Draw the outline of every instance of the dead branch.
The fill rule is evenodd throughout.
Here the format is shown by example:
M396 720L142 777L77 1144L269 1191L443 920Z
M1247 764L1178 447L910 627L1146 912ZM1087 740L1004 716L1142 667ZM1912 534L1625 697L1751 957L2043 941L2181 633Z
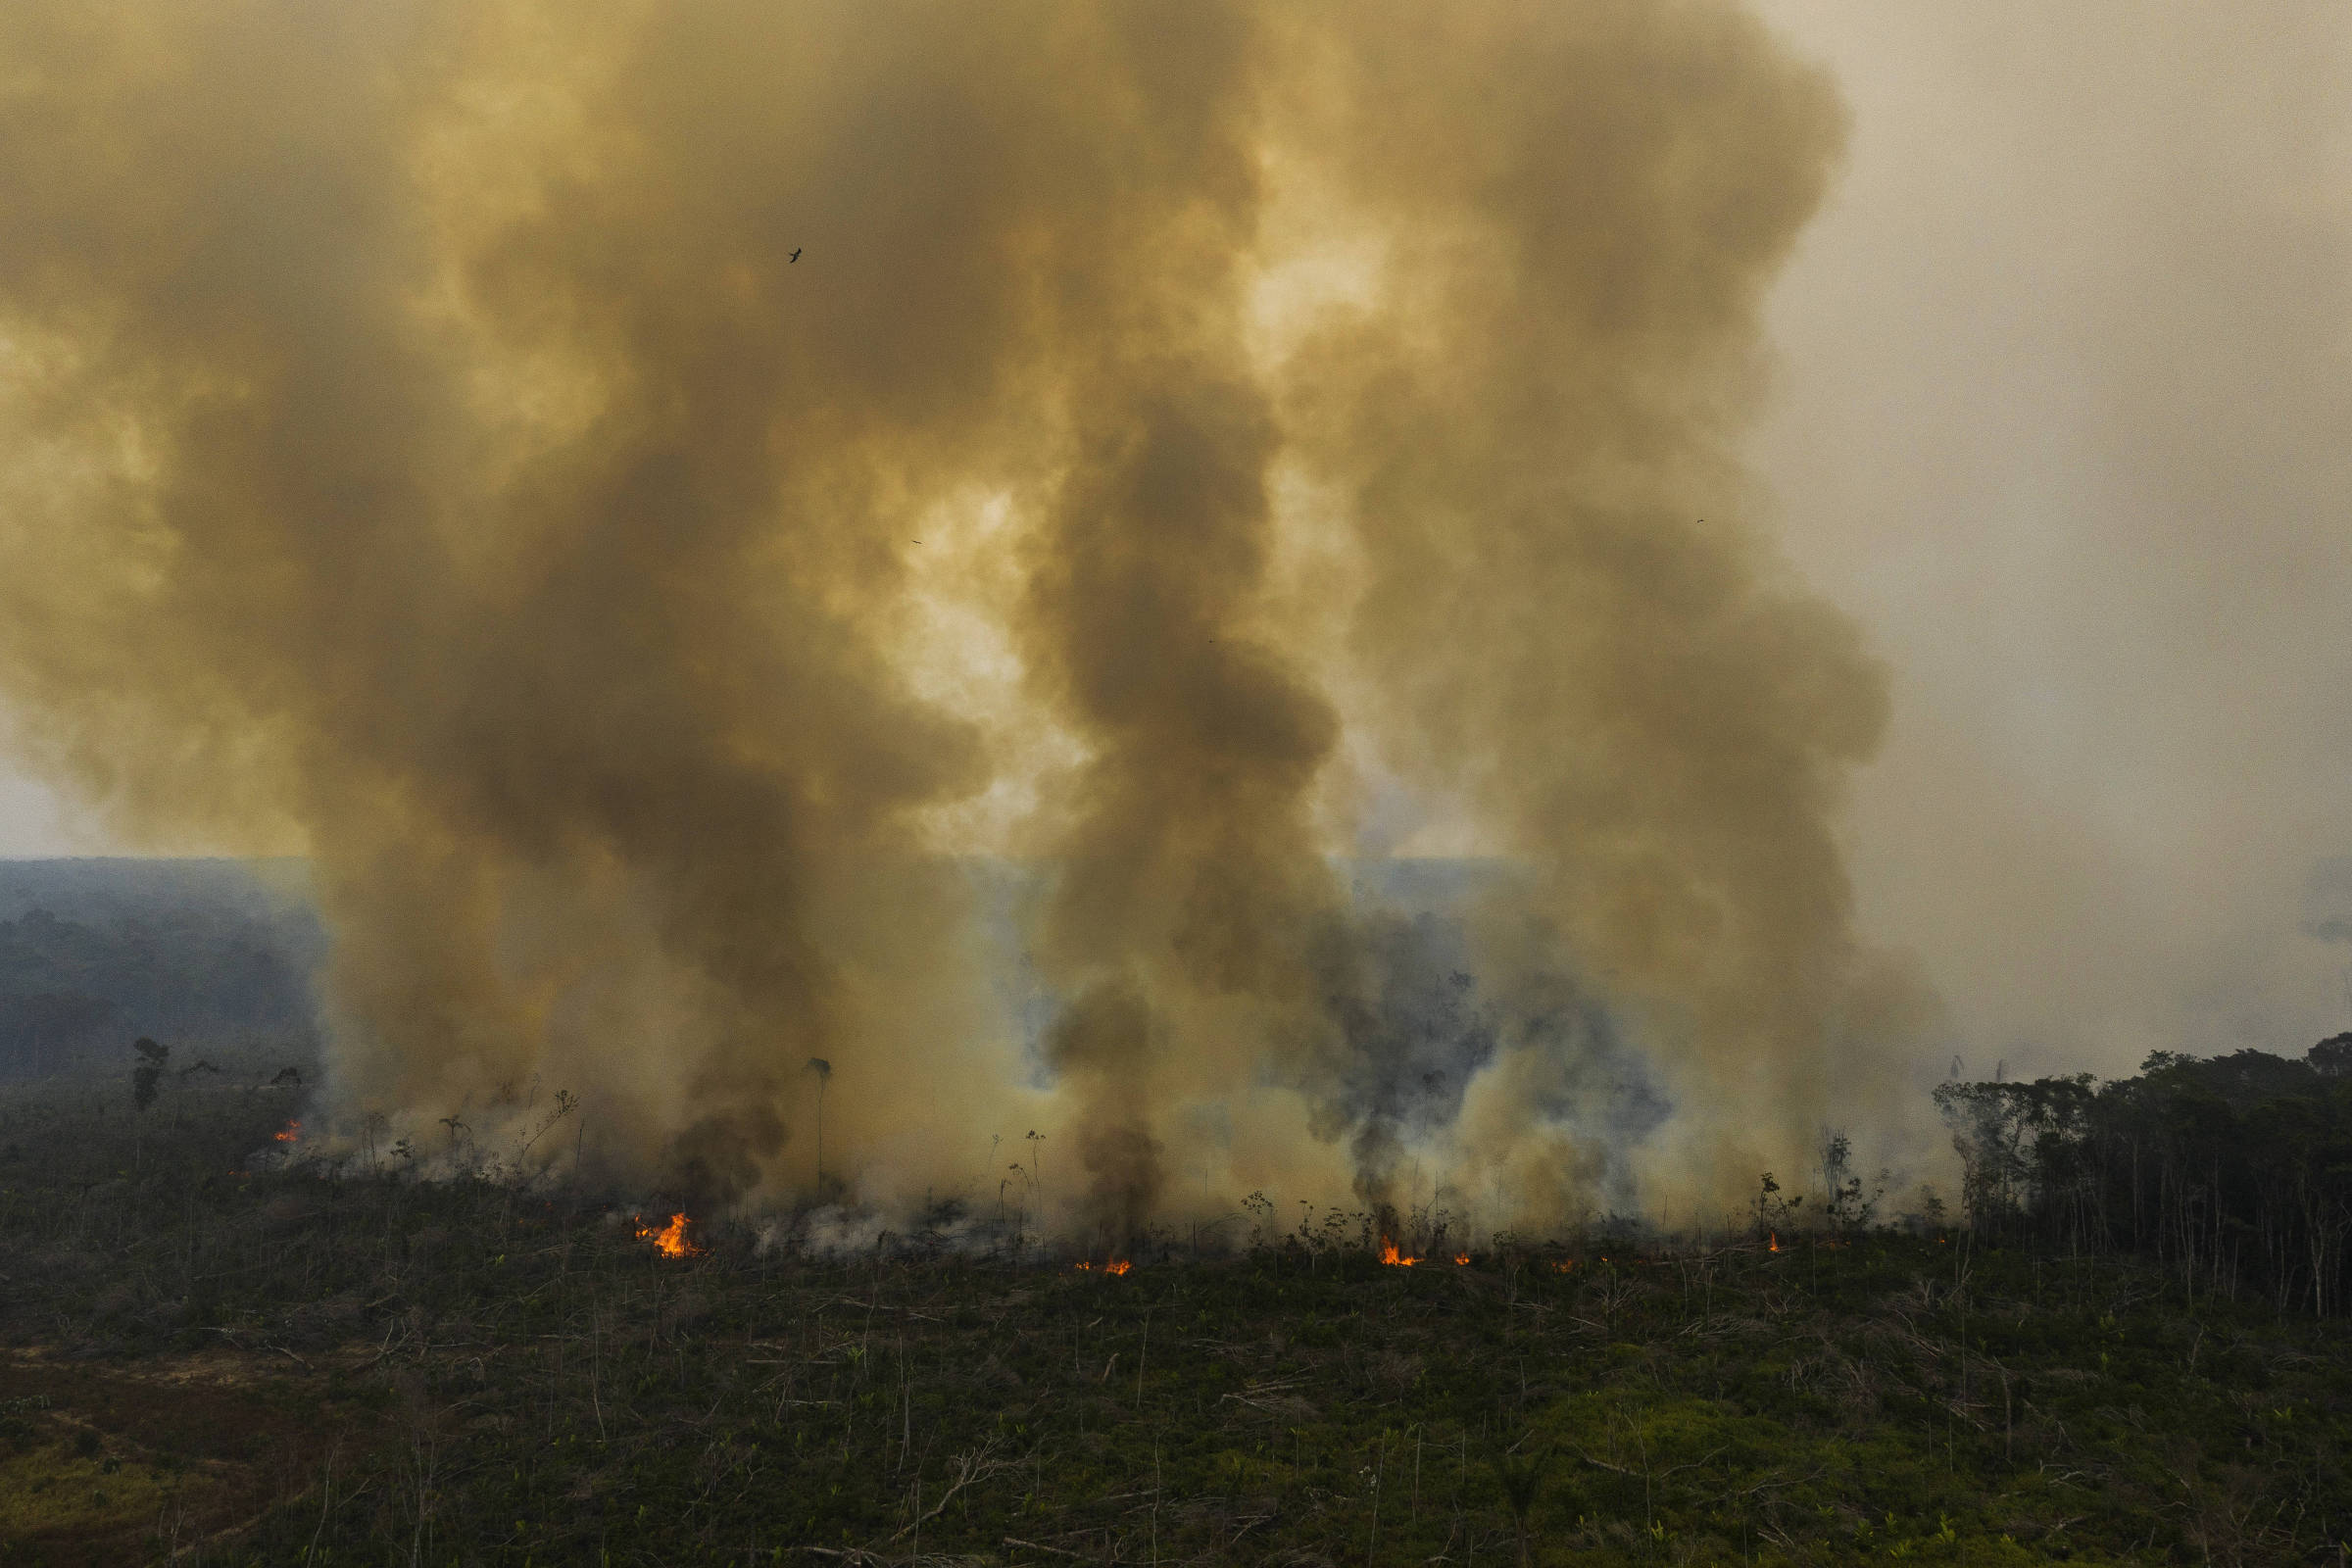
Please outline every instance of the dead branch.
M1012 1462L993 1457L1001 1440L991 1437L979 1450L956 1456L953 1461L956 1470L956 1478L934 1506L904 1526L889 1539L894 1542L940 1515L962 1490L995 1474L1011 1468Z

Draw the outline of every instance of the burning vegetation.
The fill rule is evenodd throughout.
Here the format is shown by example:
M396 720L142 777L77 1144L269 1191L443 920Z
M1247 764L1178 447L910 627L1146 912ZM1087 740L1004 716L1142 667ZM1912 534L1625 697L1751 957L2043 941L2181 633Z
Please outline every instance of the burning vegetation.
M283 1125L267 1095L190 1095L181 1119L94 1115L89 1094L0 1094L0 1242L60 1266L19 1269L0 1298L0 1333L32 1353L0 1368L0 1437L12 1474L69 1491L73 1509L20 1508L11 1543L52 1561L146 1562L163 1486L222 1554L258 1561L406 1559L411 1546L493 1539L535 1560L709 1561L823 1541L876 1559L1183 1560L1510 1560L1523 1538L1535 1562L2019 1560L2174 1562L2328 1560L2352 1509L2350 1350L2309 1298L2280 1299L2261 1254L2134 1257L2120 1201L2102 1232L2058 1224L2081 1164L2026 1167L2028 1187L1994 1188L2007 1115L2040 1114L2060 1088L1968 1100L1972 1205L2004 1234L1885 1222L1809 1198L1797 1220L1747 1212L1722 1237L1575 1229L1549 1243L1446 1244L1434 1222L1152 1236L1090 1257L915 1228L844 1248L618 1211L524 1174L427 1182L323 1140L233 1183L217 1172ZM2232 1078L2166 1068L2113 1107L2158 1133L2214 1082L2270 1090L2239 1062ZM2163 1173L2180 1180L2259 1150L2276 1108L2249 1099L2230 1150L2193 1150ZM270 1449L178 1446L271 1411ZM172 1291L188 1278L206 1283L200 1315Z
M658 1228L647 1225L640 1216L634 1220L637 1239L651 1242L662 1256L680 1258L702 1255L705 1250L688 1240L687 1229L690 1222L685 1212L671 1214L666 1224Z
M1392 1238L1384 1235L1380 1238L1378 1261L1385 1266L1413 1267L1425 1260L1421 1255L1403 1253ZM1468 1267L1471 1262L1471 1256L1466 1250L1451 1254L1450 1260L1456 1267Z

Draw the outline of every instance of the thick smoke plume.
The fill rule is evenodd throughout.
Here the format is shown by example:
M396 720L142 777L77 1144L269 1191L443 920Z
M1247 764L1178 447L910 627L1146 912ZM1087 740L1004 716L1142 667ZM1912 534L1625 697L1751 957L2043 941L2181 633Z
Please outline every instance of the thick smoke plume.
M1729 453L1759 383L1756 304L1834 167L1842 122L1831 91L1736 8L1710 0L1432 6L389 3L24 1L0 13L0 675L27 746L155 840L309 854L334 928L330 1111L349 1135L457 1160L526 1139L557 1087L583 1097L572 1156L609 1176L722 1198L787 1201L823 1184L869 1198L1017 1183L1024 1202L1111 1234L1247 1193L1453 1202L1533 1220L1660 1191L1659 1155L1707 1196L1801 1154L1908 1001L1853 948L1830 813L1884 719L1882 686L1846 622L1781 577ZM1439 917L1348 866L1384 797L1412 798L1492 863ZM1020 921L1015 964L990 941L992 909ZM1005 1003L1004 973L1026 963L1042 1004Z

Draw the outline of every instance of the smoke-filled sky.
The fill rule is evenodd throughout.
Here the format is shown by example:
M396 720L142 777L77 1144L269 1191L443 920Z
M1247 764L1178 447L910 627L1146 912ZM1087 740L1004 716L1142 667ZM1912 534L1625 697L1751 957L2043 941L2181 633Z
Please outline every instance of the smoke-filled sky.
M13 438L5 669L22 731L0 797L0 854L212 849L310 852L335 923L340 1111L473 1115L531 1073L600 1093L657 1176L733 1193L807 1186L810 1055L836 1063L833 1146L924 1186L940 1145L1049 1126L1074 1220L1110 1226L1260 1184L1409 1200L1424 1167L1507 1210L1658 1199L1661 1163L1719 1198L1847 1114L1884 1112L1958 1052L1973 1069L2126 1071L2148 1049L2297 1048L2352 1020L2351 458L2352 52L2328 10L2017 6L1715 5L1011 9L808 7L787 37L766 8L570 10L503 6L24 6L1 33L0 158L34 196L1 252ZM1063 869L1009 915L1059 1011L1030 1053L985 1036L989 966L940 851L999 853ZM1361 907L1331 857L1500 855L1521 873L1455 931ZM1457 945L1484 1001L1441 998Z
M1748 448L1773 495L1781 537L1816 584L1862 621L1892 673L1893 719L1881 758L1861 774L1849 827L1864 930L1923 955L1973 1069L2129 1071L2148 1049L2291 1051L2352 1025L2351 947L2313 935L2352 915L2352 33L2328 5L1816 5L1788 0L1766 14L1837 77L1854 116L1850 162L1777 291L1769 324L1782 368L1766 421Z

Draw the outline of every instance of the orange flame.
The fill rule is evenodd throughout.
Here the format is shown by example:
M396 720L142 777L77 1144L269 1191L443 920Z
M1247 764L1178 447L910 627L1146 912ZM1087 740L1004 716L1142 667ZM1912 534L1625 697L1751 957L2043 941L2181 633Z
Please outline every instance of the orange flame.
M299 1141L301 1123L297 1120L289 1120L284 1129L272 1135L273 1141L283 1144L291 1144Z
M1453 1261L1456 1266L1469 1266L1471 1259L1470 1254L1466 1252L1454 1254Z
M1110 1260L1101 1265L1102 1272L1114 1276L1125 1276L1133 1267L1131 1260ZM1075 1269L1081 1271L1092 1271L1098 1266L1088 1260L1081 1260L1074 1264Z
M1776 1253L1781 1250L1777 1240L1777 1231L1768 1232L1769 1248L1770 1252Z
M1409 1267L1416 1265L1421 1259L1417 1256L1401 1254L1393 1240L1384 1236L1382 1240L1380 1260L1384 1265Z
M657 1230L644 1224L641 1217L637 1217L636 1237L652 1241L662 1255L670 1257L687 1257L701 1254L704 1250L691 1244L686 1237L686 1228L689 1223L688 1216L681 1212L672 1215L667 1226Z

